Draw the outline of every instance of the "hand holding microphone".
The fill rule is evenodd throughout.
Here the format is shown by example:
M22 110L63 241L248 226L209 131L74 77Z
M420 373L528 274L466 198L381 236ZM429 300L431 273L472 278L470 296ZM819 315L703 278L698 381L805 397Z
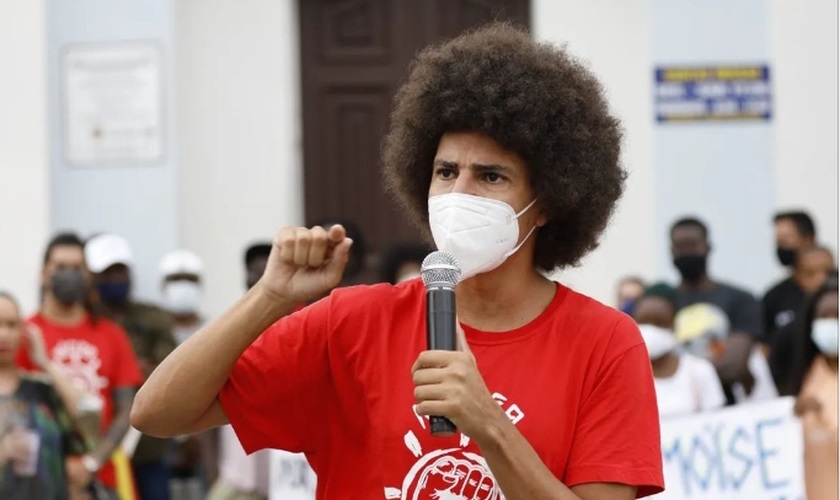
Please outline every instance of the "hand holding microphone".
M460 277L461 271L454 256L446 252L437 251L428 255L424 260L421 266L421 276L427 289L426 300L427 348L432 350L456 351L456 319L455 288ZM449 420L441 416L430 416L430 425L432 434L438 436L448 436L457 431L456 426Z
M463 331L457 323L455 307L455 287L460 277L460 270L454 257L444 252L434 252L425 259L420 271L427 289L427 334L428 350L419 355L412 369L417 414L429 416L432 436L443 437L451 436L457 431L470 438L480 446L493 443L492 429L498 429L511 424L501 407L492 397L478 369L476 360L470 349Z

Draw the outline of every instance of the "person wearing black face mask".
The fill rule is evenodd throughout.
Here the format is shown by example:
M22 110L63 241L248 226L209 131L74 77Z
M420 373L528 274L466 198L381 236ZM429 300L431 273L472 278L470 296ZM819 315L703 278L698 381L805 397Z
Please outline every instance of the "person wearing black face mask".
M715 349L710 348L714 342L707 338L680 338L692 351L712 361L723 384L728 404L734 404L736 400L732 389L736 384L742 386L747 395L752 392L755 381L748 365L754 342L760 340L761 330L760 305L753 295L742 289L712 280L708 275L707 262L711 249L706 225L697 218L683 218L673 224L670 231L671 249L674 264L681 276L676 302L679 311L699 304L719 310L728 318L730 326L728 333Z
M145 379L162 360L174 350L176 343L173 332L174 324L170 315L160 307L131 300L131 268L133 257L129 244L124 238L114 234L100 234L89 239L85 245L85 259L87 266L93 274L93 284L100 299L103 315L120 324L129 335ZM171 469L166 459L172 443L170 439L162 439L144 435L139 438L131 458L132 466L136 477L140 496L144 500L169 500L169 482L171 478Z
M786 326L793 323L797 313L804 305L808 291L807 281L801 260L804 252L812 248L816 241L816 229L812 217L804 211L778 212L773 218L777 257L780 264L790 270L788 276L771 287L765 294L762 300L762 313L764 332L768 345L773 345L780 331Z
M797 287L796 291L802 294L798 299L802 301L800 306L789 311L791 320L774 331L770 340L768 359L773 377L781 394L789 395L789 388L786 383L794 367L794 359L791 355L799 341L801 321L804 309L809 297L816 293L832 272L836 273L836 265L834 256L828 248L819 245L815 245L801 251L798 256L792 283ZM765 305L776 303L773 299L779 300L779 294L771 294L767 293L772 299L768 302L765 295ZM787 295L789 300L794 295Z
M68 480L75 496L97 484L99 493L115 493L123 487L133 488L132 484L119 484L119 478L131 478L131 471L125 469L118 473L119 462L112 462L112 457L121 452L118 447L129 427L128 419L135 392L143 379L127 335L120 326L98 315L92 307L90 275L85 265L82 241L74 234L65 233L55 236L48 245L44 257L41 281L43 294L40 309L28 322L41 329L46 352L54 363L72 380L75 387L88 394L88 399L101 406L101 432L98 436L86 435L88 441L95 444L85 455L67 462ZM17 366L25 370L35 370L40 363L31 358L25 350L20 350L16 359Z
M49 287L56 299L64 306L69 307L75 304L83 302L86 298L88 285L85 277L81 269L75 268L63 268L55 271L50 278Z

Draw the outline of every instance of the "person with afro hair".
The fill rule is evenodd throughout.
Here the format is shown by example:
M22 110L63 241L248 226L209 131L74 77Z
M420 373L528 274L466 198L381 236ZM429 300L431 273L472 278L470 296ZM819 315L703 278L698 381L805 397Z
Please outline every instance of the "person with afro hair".
M342 226L281 229L276 235L264 276L240 301L177 349L139 391L131 423L145 432L163 436L183 434L230 422L248 452L270 447L305 453L318 478L317 499L464 499L501 500L572 499L625 500L663 491L662 459L655 391L648 351L632 318L547 278L548 272L574 265L596 247L623 190L626 174L619 162L621 130L594 75L564 48L534 41L525 30L495 22L419 52L397 94L382 154L386 185L437 249L448 253L461 271L456 293L458 343L455 351L427 350L425 288L422 280L338 288L305 309L292 313L295 305L324 293L340 282L353 243ZM429 415L447 417L458 431L433 435Z

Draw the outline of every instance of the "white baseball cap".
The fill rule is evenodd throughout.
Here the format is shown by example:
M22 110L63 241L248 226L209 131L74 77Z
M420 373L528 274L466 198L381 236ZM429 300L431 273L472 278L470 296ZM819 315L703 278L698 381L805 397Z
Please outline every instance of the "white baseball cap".
M200 276L203 271L203 263L196 253L183 249L179 249L166 254L160 262L159 269L160 274L164 277L181 274L186 274Z
M117 264L123 264L129 267L133 262L133 258L131 250L127 240L120 236L113 234L102 234L92 237L85 245L85 258L88 269L93 273L97 274L102 272L111 266Z

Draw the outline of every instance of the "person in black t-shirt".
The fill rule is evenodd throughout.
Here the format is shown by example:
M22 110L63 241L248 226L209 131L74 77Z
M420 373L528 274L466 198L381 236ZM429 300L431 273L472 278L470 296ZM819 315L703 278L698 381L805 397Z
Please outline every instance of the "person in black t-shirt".
M797 257L800 252L813 246L816 240L816 227L810 215L803 211L778 212L774 217L774 231L776 246L776 255L780 264L790 269L790 273L788 277L777 283L766 292L762 301L762 312L764 339L766 345L772 344L778 330L794 320L795 312L803 305L805 298L805 293L795 278Z
M706 225L697 218L683 218L673 224L670 231L671 249L674 264L681 276L676 303L686 325L676 332L679 340L685 344L689 352L709 359L714 365L723 385L729 405L736 401L731 387L739 383L748 395L756 382L747 365L754 343L761 335L760 305L754 296L745 290L713 280L707 274L707 259L711 248ZM720 328L706 327L713 324L726 325ZM714 321L717 316L721 317L719 321Z
M768 360L773 379L781 395L792 395L786 384L794 364L794 347L799 344L799 332L804 331L800 320L809 297L821 287L829 276L837 273L833 255L825 247L815 246L801 253L797 263L797 271L791 281L797 288L797 293L801 294L799 307L791 310L792 320L776 330L770 340ZM765 297L765 304L770 296L772 301L773 296L769 292ZM780 290L792 290L788 287ZM795 283L801 283L801 287Z

